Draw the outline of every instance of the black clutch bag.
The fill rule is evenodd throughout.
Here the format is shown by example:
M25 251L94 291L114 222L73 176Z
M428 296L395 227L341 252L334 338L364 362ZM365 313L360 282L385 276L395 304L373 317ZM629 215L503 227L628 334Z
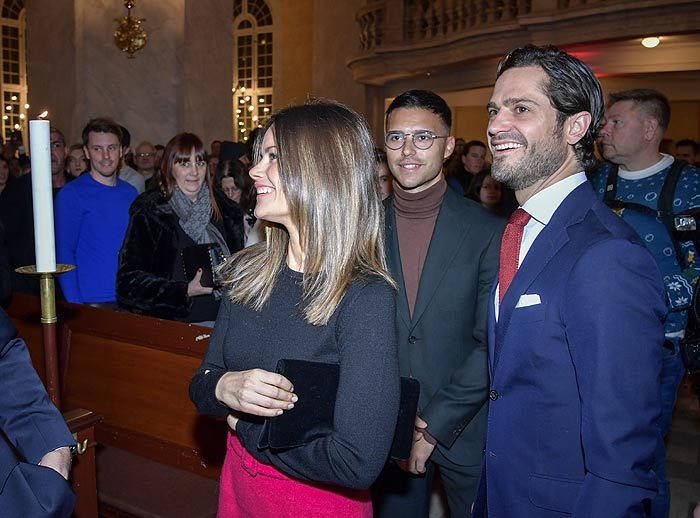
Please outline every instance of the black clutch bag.
M301 360L282 359L278 362L276 371L283 375L293 383L295 392L299 398L293 409L286 411L281 415L265 421L258 444L260 448L284 449L303 445L318 437L328 434L332 429L339 377L339 365ZM402 377L399 415L390 454L393 459L407 459L410 454L420 389L419 383L416 379Z
M184 269L185 279L189 281L193 279L196 274L198 269L202 269L201 285L204 287L215 287L214 276L213 269L220 262L217 257L218 247L213 244L197 244L183 248L181 252L183 265Z

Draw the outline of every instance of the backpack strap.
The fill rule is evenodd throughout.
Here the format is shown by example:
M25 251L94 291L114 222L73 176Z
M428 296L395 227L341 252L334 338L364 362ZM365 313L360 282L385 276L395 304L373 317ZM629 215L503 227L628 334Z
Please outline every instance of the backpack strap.
M661 189L657 204L657 211L641 204L628 202L616 199L618 172L618 165L613 164L607 178L603 201L607 205L612 208L626 208L654 217L658 217L664 224L671 239L679 265L683 266L685 262L679 241L675 238L675 226L673 204L676 189L681 173L687 162L675 159Z
M660 194L657 206L660 212L660 216L666 227L672 240L679 266L682 268L685 263L679 241L675 238L675 226L673 206L673 201L675 197L676 188L682 171L687 164L685 161L675 159L667 176Z

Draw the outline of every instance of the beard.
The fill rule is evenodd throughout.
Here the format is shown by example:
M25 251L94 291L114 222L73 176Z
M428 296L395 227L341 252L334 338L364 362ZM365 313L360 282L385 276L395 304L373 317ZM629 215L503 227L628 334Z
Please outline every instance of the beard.
M530 145L522 134L516 133L501 136L515 141L526 146L520 149L524 152L524 157L516 163L512 157L494 158L492 166L492 177L502 183L516 191L524 190L539 181L550 176L560 168L567 156L567 149L562 140L562 129L557 127L553 135L542 139Z

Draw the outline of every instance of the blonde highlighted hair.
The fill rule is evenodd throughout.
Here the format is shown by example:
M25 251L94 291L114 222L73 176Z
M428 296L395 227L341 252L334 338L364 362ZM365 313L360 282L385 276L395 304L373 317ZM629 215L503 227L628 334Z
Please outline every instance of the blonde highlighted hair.
M369 129L362 117L344 105L331 101L311 101L306 104L283 109L272 116L256 141L255 161L260 161L262 140L267 131L272 131L277 147L279 178L289 207L290 217L298 229L305 258L303 279L304 311L308 323L325 326L340 303L350 283L359 279L381 278L395 286L387 270L384 252L384 211L375 174L376 163ZM222 275L230 289L229 296L235 302L260 310L268 300L286 258L289 235L282 225L270 224L266 231L266 240L238 253L223 266Z

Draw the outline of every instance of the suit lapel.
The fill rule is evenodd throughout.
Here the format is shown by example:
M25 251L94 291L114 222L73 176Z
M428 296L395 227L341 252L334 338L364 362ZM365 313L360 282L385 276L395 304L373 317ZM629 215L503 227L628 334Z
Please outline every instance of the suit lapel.
M459 213L456 206L459 201L459 196L448 187L445 193L442 205L437 218L422 271L412 321L413 325L417 324L430 303L436 290L446 273L462 243L466 237L471 223L459 217Z
M496 331L495 308L494 304L497 284L498 286L498 276L495 277L490 293L487 312L488 326L487 330L488 334L487 340L489 351L488 350L489 373L492 380L493 377L494 357L494 353L496 342Z
M569 241L567 228L580 221L596 199L590 186L587 181L575 189L567 196L553 215L550 221L536 238L514 278L501 304L499 311L499 319L495 326L495 344L493 352L493 372L496 369L505 337L515 306L520 298L562 247Z
M390 272L392 272L398 288L398 292L396 300L397 306L397 312L406 327L410 329L410 316L401 262L397 231L396 226L393 200L393 196L385 202L386 240L386 256L387 266Z

